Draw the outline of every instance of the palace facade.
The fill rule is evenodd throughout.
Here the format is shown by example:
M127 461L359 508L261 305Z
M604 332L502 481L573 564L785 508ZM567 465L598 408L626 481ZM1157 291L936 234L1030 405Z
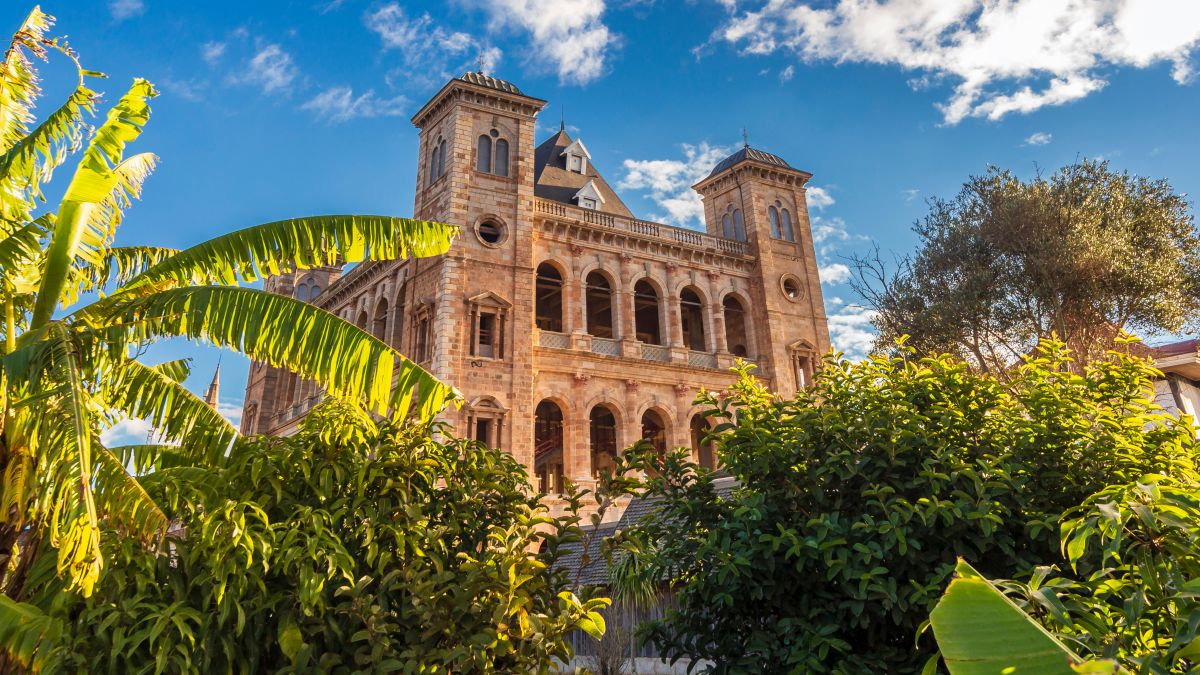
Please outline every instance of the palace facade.
M523 94L514 84L474 72L449 81L412 119L420 140L414 214L418 218L459 224L463 231L448 253L437 258L363 263L349 270L322 268L270 277L265 288L311 302L370 331L463 392L467 403L444 414L458 432L507 450L524 463L544 494L555 495L567 479L587 486L622 448L643 437L660 447L691 447L699 463L713 465L712 450L700 442L707 422L692 401L700 387L719 391L735 379L729 370L738 357L751 361L772 389L785 396L808 384L819 355L830 347L804 188L811 176L770 153L743 146L694 186L704 200L705 232L638 220L600 173L582 139L561 131L538 143L535 122L546 101ZM289 434L323 395L314 383L257 362L250 367L242 433Z

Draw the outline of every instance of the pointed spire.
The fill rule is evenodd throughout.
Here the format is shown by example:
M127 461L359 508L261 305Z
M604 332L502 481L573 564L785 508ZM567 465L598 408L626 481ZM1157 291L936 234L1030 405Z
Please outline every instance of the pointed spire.
M213 378L203 398L205 403L215 410L218 406L220 359L215 369Z
M743 148L749 148L748 141L748 132L744 126L742 130L743 142Z
M560 105L560 132L565 131L565 108Z

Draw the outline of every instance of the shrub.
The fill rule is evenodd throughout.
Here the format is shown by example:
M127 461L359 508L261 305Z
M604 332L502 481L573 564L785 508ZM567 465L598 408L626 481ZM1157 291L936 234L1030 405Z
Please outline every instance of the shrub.
M791 400L778 400L748 374L723 397L701 394L712 408L721 464L741 485L725 497L714 490L713 475L698 470L680 454L662 460L650 452L633 462L645 471L648 496L660 502L658 516L621 535L656 542L646 572L675 586L678 605L644 634L669 656L710 659L716 672L918 672L934 650L931 636L914 639L962 556L988 576L1013 577L1056 555L1060 515L1103 487L1149 473L1171 474L1195 464L1196 444L1191 428L1162 413L1152 403L1148 362L1116 352L1076 373L1062 344L1047 341L1003 383L948 357L914 359L903 347L898 356L861 362L829 361L811 388Z
M245 440L219 470L167 469L142 479L147 489L167 507L179 527L158 556L127 537L108 537L110 565L93 598L77 598L51 666L70 671L133 672L149 668L171 672L247 672L268 671L545 672L554 657L569 658L566 634L578 627L598 635L604 623L597 612L607 600L574 596L564 572L550 572L559 541L579 535L573 519L561 524L547 517L526 483L522 468L510 455L472 442L431 440L427 426L376 426L349 406L328 404L313 411L298 437ZM552 553L537 553L544 543Z

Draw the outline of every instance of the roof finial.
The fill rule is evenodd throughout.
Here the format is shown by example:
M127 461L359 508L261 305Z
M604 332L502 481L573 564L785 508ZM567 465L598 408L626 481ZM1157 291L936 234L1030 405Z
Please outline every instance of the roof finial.
M565 107L560 104L560 132L565 130Z
M743 147L748 149L748 135L747 131L744 126L742 130L743 142Z
M478 73L483 76L484 70L485 58L483 52L480 52L477 57L478 69Z

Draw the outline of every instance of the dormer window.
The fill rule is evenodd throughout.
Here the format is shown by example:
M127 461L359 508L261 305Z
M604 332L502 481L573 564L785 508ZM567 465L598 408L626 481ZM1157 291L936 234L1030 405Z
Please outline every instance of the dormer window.
M576 139L562 151L561 156L565 157L565 164L567 171L587 175L587 164L590 159L590 154L584 145L581 140Z
M573 197L574 201L582 208L596 210L605 202L597 187L594 180L589 180Z

